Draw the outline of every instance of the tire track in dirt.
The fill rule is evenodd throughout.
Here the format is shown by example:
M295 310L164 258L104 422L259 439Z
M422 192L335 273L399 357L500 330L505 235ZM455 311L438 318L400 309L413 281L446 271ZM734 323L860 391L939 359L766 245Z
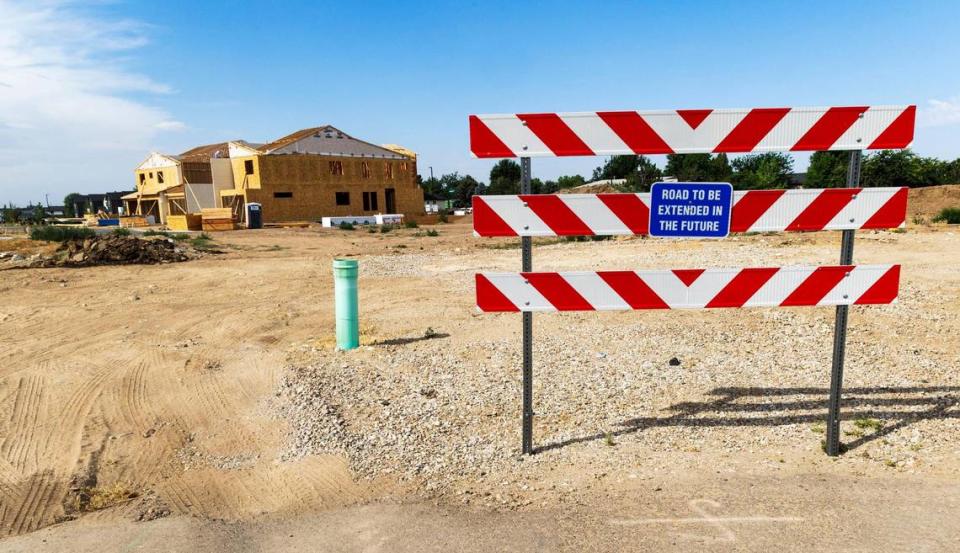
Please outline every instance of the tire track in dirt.
M83 430L89 414L102 390L104 381L113 372L111 368L95 366L98 370L70 396L56 415L57 423L44 425L45 434L31 430L29 434L18 435L16 439L21 451L26 448L35 452L37 458L33 466L37 469L23 482L19 499L12 516L8 515L9 524L5 524L12 535L28 532L52 523L56 512L60 512L67 489L67 481L78 460L83 447ZM41 397L42 380L36 375L23 385L24 407L14 410L18 415L18 427L27 428L31 420L35 421L40 409L40 400L27 400L26 398ZM22 453L15 458L14 466L26 473L28 466L23 458L29 454ZM19 413L29 410L34 410L33 417ZM43 444L42 459L39 452ZM41 461L44 466L38 466Z
M31 466L35 467L39 460L37 428L40 413L44 398L44 378L39 375L29 375L19 379L16 391L13 410L10 419L8 435L4 437L0 452L16 469L23 473Z
M4 525L7 530L7 535L17 535L37 529L51 521L44 520L44 515L49 511L51 504L59 504L54 498L58 487L53 471L47 470L33 473L25 483L26 492L17 507Z
M111 406L116 408L123 420L136 432L143 432L153 424L149 419L149 413L146 407L146 393L145 374L147 366L145 361L139 361L131 364L130 368L121 377L113 395L116 402Z

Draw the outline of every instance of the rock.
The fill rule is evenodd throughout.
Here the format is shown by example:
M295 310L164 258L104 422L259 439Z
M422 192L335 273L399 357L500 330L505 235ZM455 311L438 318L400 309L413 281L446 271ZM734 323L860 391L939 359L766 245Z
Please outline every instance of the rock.
M672 366L677 366L681 365L681 360L676 357L674 357L669 360L669 365Z

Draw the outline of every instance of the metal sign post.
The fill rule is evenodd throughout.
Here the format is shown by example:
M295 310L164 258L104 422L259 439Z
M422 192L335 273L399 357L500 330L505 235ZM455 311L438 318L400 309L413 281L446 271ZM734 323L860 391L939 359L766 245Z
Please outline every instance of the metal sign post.
M523 384L522 411L522 453L527 454L533 454L532 428L534 415L532 406L533 366L532 352L533 328L532 312L524 311L522 315L522 346L523 354L522 380ZM524 235L521 239L522 257L522 272L527 273L532 272L532 238ZM524 156L521 160L521 194L531 194L531 159Z
M826 453L831 456L836 456L840 454L840 444L839 440L840 426L840 398L842 389L843 372L849 305L837 305L836 310L831 379L826 436ZM855 150L850 152L848 171L846 184L846 188L856 188L859 184L862 155L862 150ZM852 265L855 230L851 229L842 231L840 265Z

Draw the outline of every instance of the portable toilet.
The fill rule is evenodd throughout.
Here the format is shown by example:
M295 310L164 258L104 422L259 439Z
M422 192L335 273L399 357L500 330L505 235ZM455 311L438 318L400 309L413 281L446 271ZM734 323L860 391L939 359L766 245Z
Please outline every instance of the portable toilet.
M247 215L247 229L259 229L263 228L262 213L262 204L258 203L246 203Z

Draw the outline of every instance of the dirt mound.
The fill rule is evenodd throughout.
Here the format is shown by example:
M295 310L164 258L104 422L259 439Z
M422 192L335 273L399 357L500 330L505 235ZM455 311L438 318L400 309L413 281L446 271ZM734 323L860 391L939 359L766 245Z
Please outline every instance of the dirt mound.
M121 264L149 264L186 261L189 257L186 251L168 239L141 239L133 236L111 235L103 235L90 238L69 240L62 243L55 256L45 262L46 266L79 266Z
M590 183L566 189L562 189L557 192L559 194L587 194L610 193L614 193L623 192L611 184L604 182L598 183Z
M908 221L916 217L920 217L929 220L940 212L943 208L952 207L960 207L960 184L945 185L919 188L914 188L909 191L908 208Z

